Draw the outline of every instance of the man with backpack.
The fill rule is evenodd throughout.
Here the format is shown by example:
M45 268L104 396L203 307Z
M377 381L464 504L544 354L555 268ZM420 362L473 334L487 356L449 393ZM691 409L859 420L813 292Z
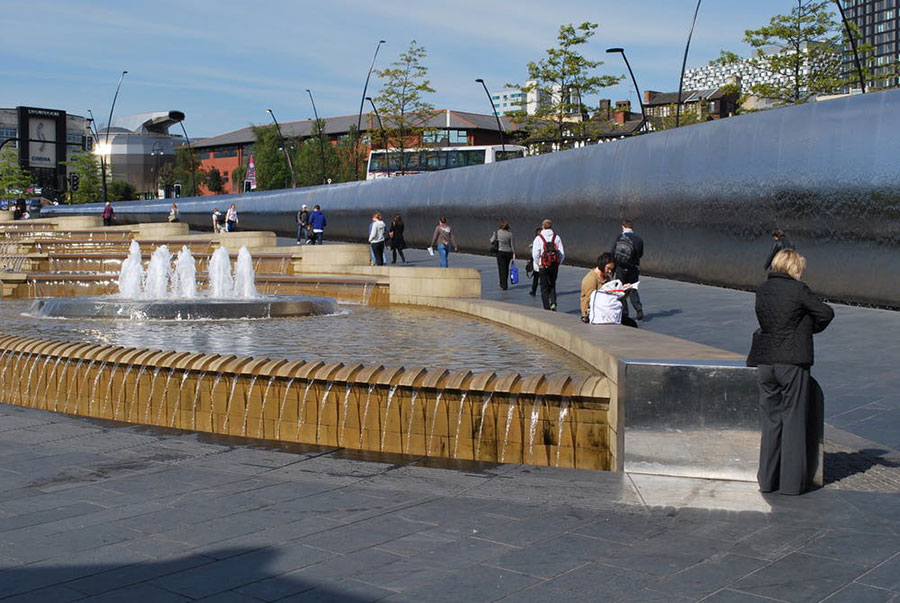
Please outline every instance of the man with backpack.
M616 277L624 284L632 284L640 281L640 260L643 255L643 239L634 233L632 220L623 219L621 223L622 232L616 240L612 250L613 256L616 263ZM630 299L635 310L637 320L643 320L644 312L638 291L635 287L623 301L623 316L628 318L628 300Z
M557 304L556 283L560 264L564 261L564 250L562 240L552 229L552 220L544 219L542 223L542 229L535 238L532 244L532 258L535 270L539 270L539 277L542 303L545 310L557 311Z

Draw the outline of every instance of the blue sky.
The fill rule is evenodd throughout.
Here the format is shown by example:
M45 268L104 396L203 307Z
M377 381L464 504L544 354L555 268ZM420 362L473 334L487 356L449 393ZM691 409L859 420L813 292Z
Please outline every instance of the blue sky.
M128 70L116 107L116 116L148 111L177 109L186 112L185 124L192 138L211 136L269 120L265 108L272 108L280 122L313 117L306 89L312 90L320 117L357 113L368 65L378 39L385 39L375 68L388 66L415 39L428 50L429 77L436 91L429 100L437 107L490 114L488 100L474 78L483 78L493 93L507 83L524 81L526 62L539 59L554 42L559 25L589 20L601 26L583 54L606 62L598 72L619 75L627 73L618 56L604 54L608 46L624 46L641 89L676 91L684 44L695 5L694 0L646 0L631 3L611 0L479 0L397 2L392 0L311 2L304 0L157 0L150 2L127 0L0 0L0 14L4 15L3 59L0 63L0 107L24 105L54 108L85 116L90 107L99 121L105 122L120 71ZM700 10L687 67L704 65L724 48L744 53L743 30L765 24L771 15L790 12L791 0L707 1ZM630 82L603 91L599 97L636 101ZM376 96L381 83L373 76L368 95Z

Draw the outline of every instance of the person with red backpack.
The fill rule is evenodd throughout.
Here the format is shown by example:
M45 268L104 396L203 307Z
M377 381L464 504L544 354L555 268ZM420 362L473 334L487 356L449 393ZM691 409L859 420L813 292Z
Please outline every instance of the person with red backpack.
M535 238L532 244L532 258L534 266L540 270L540 284L542 304L545 310L557 311L557 304L556 284L559 267L564 260L565 256L562 239L552 229L552 221L545 218L542 222L542 229Z

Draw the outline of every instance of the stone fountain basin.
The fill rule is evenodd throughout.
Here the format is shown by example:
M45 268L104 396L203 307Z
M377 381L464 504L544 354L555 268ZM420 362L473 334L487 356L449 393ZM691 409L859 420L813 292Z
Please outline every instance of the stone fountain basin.
M334 314L337 310L337 303L333 298L316 296L267 296L249 299L221 299L203 298L176 300L138 300L120 299L108 296L94 297L38 299L34 302L28 312L32 316L48 318L112 319L127 320L211 320L234 319L260 319Z

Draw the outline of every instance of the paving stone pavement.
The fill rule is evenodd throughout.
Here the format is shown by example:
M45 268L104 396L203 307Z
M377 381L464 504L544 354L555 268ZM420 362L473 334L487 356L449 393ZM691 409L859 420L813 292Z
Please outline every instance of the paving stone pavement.
M817 375L827 395L826 488L798 497L758 494L753 484L509 465L443 462L423 458L364 454L307 446L272 446L258 442L97 421L0 404L0 601L550 601L900 601L900 498L898 494L898 409L895 363L900 313L840 306L834 326L817 339ZM752 296L746 293L647 278L641 287L648 315L641 326L742 352L752 329ZM471 265L483 271L485 298L534 304L523 284L504 292L496 289L493 259L454 254L450 265ZM560 282L560 311L577 314L578 283L584 269L565 267ZM424 251L411 250L409 257L418 265L431 264Z

